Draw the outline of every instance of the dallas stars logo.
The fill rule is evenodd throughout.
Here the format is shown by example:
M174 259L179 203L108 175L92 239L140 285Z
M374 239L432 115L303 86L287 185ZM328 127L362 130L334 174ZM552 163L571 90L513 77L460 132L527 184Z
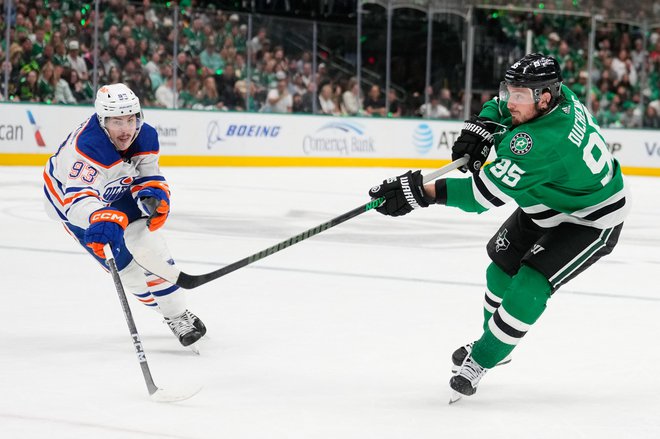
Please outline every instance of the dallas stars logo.
M508 230L506 228L499 232L497 237L495 241L495 248L496 252L498 252L502 250L507 250L510 244L510 242L506 237L507 232L508 234Z
M533 146L533 142L531 136L524 132L520 132L513 137L510 143L510 148L513 153L517 155L523 155L529 152Z

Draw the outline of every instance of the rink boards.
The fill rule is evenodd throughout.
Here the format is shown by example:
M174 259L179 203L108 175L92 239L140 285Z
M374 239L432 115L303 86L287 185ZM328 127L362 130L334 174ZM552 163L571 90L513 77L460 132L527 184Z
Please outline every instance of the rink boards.
M281 115L265 113L250 113L180 110L146 109L144 119L158 130L161 146L161 164L168 166L288 166L385 167L436 167L447 163L451 156L451 146L460 132L462 121L447 121L416 119L397 119L358 117L349 118L305 115ZM0 107L0 165L43 165L48 157L53 154L69 132L93 113L91 106L63 106L16 103L2 103ZM618 159L626 174L660 176L660 131L635 129L602 129L603 133L610 149Z

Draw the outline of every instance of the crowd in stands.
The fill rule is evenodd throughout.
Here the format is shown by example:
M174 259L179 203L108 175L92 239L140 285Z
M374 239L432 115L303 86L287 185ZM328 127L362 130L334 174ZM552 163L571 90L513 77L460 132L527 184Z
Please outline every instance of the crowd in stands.
M171 9L152 5L149 0L133 3L122 0L105 1L99 19L98 84L124 82L136 92L145 107L184 108L207 110L312 113L331 115L358 115L388 117L411 116L454 119L463 119L463 92L436 85L421 92L409 91L402 100L392 88L387 99L379 85L373 84L361 89L354 77L333 73L325 62L319 62L314 72L311 52L288 53L267 28L257 28L250 39L245 16L212 8L199 11L184 7L179 21L177 55L173 58L175 33ZM583 100L589 93L592 112L603 127L660 127L660 28L650 30L645 48L643 35L629 27L604 24L599 27L594 70L587 71L588 34L582 19L564 16L512 14L501 19L502 30L514 41L524 41L522 29L533 28L535 49L560 59L566 84ZM10 20L2 16L0 37L4 39L6 26L10 27L9 54L4 53L6 42L1 41L0 54L4 71L9 72L9 94L11 100L66 104L91 104L96 96L93 85L94 9L80 8L80 3L68 0L18 0ZM493 96L487 92L477 99L477 105ZM592 89L587 91L587 77L592 78Z
M531 29L535 35L534 44L536 50L553 56L560 61L565 84L575 92L582 102L586 102L589 95L589 106L601 127L614 127L637 128L641 127L660 128L660 27L651 30L644 45L644 36L640 28L611 22L598 22L595 39L596 43L592 70L587 70L590 20L580 17L564 15L529 14L509 15L497 18L502 22L501 27L511 41L523 41L523 29ZM591 90L588 90L589 79L591 79Z

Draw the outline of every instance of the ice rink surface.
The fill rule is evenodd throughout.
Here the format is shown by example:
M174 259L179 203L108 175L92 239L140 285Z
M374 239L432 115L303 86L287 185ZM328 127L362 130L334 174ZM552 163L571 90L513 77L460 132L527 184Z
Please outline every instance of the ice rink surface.
M182 348L156 313L128 297L156 384L164 388L203 385L203 390L189 401L158 405L149 399L112 280L43 210L41 168L0 167L0 255L2 279L2 317L0 321L0 438L124 439L133 438L377 439L486 438L525 439L558 438L639 439L660 437L660 348L660 290L656 279L660 268L660 178L627 177L634 196L632 210L615 251L555 294L545 313L514 352L512 364L492 370L483 379L476 395L449 407L450 356L455 348L480 336L487 256L484 245L514 206L476 215L436 205L401 218L388 218L371 211L188 293L189 308L203 319L209 329L199 357ZM172 214L163 230L173 254L183 271L202 274L243 258L368 202L366 191L384 178L401 173L400 169L200 168L164 168L173 191Z

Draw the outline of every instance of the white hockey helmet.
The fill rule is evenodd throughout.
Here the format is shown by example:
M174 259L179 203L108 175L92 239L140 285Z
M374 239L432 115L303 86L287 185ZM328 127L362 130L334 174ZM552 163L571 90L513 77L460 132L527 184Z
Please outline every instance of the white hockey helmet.
M114 117L135 114L137 119L137 126L136 135L141 126L143 117L138 97L135 94L129 87L122 83L103 85L97 92L95 103L95 109L101 127L105 130L105 119L108 117Z

